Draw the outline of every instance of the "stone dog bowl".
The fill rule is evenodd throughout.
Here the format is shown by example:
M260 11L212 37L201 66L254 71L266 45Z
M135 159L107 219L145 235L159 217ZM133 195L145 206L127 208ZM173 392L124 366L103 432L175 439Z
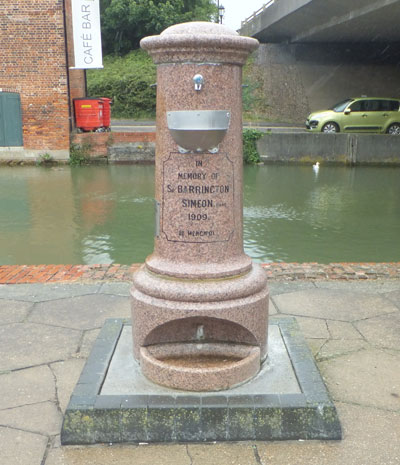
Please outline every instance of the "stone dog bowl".
M225 110L196 110L194 111L173 111L167 112L167 121L169 130L174 141L182 148L188 151L204 152L216 148L224 137L229 126L230 118L230 112Z
M167 343L141 347L140 352L140 362L142 371L145 376L155 383L173 388L191 391L216 391L228 389L249 380L257 374L260 368L260 348L256 346L227 343Z

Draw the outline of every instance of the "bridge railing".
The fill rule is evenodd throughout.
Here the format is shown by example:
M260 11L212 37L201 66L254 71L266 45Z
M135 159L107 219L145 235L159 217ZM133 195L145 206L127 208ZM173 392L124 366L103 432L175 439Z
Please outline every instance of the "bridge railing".
M275 0L269 0L268 2L261 7L250 16L241 22L241 27L242 27L250 22L258 16L266 9L272 5L274 2L275 4Z

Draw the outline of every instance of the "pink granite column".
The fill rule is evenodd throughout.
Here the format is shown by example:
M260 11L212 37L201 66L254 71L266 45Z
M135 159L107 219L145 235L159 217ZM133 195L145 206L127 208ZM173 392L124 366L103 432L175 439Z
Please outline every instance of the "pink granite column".
M198 22L181 24L168 28L161 35L144 38L140 45L150 54L157 65L157 120L155 198L159 209L154 251L134 277L132 292L132 321L135 358L140 362L144 374L157 383L188 390L211 390L226 389L255 375L267 353L268 295L265 272L243 253L242 116L241 69L249 53L257 48L258 41L244 37L219 24ZM198 149L181 150L171 128L171 117L178 115L181 120L200 117L206 112L215 111L228 121L226 131L214 131L223 138L216 147L209 147L213 132L209 131ZM200 74L203 81L200 89L196 90L193 77ZM203 134L197 126L190 127L194 138ZM187 138L187 131L177 132Z

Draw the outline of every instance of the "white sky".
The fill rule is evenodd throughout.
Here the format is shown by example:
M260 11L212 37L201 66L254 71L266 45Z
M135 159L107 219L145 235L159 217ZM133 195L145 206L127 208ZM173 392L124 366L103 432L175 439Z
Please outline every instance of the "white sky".
M256 11L262 6L268 2L268 0L220 0L220 4L222 4L225 8L225 15L222 23L234 30L239 29L242 21L249 17L252 13ZM217 0L214 1L217 3Z

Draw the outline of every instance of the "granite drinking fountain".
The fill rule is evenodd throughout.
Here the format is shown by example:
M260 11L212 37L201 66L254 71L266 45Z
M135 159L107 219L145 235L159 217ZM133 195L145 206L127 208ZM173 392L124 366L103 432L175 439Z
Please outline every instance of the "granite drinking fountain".
M157 66L157 93L155 187L155 228L154 251L134 275L131 291L131 321L120 319L107 320L94 346L69 403L64 419L61 437L62 444L92 444L98 442L147 442L291 439L337 439L341 437L340 423L311 354L294 319L274 317L268 322L269 295L265 270L243 252L242 107L242 68L248 56L258 45L257 40L241 36L220 24L195 22L172 26L157 36L143 38L141 45L152 57Z
M268 292L265 271L243 253L242 215L241 68L250 52L258 47L256 39L241 37L222 26L210 23L186 23L169 28L160 35L143 39L140 45L150 54L157 65L157 124L155 194L157 208L155 250L134 277L132 291L132 325L135 357L145 375L154 382L174 388L191 391L217 391L244 382L257 374L267 353Z

